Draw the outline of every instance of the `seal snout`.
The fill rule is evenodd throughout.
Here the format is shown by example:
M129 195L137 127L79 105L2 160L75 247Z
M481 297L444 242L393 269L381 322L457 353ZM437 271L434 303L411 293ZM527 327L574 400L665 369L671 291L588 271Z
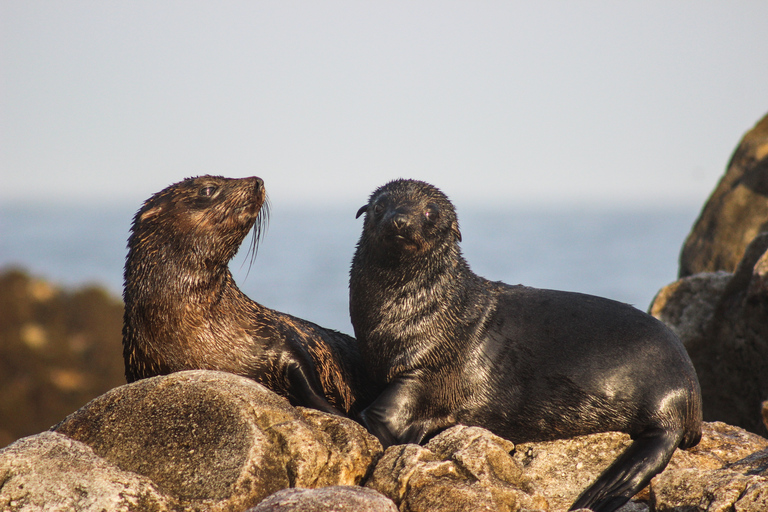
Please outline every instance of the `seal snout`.
M400 231L405 229L410 226L411 222L411 215L409 211L401 207L396 209L385 217L385 222L389 223L395 230Z

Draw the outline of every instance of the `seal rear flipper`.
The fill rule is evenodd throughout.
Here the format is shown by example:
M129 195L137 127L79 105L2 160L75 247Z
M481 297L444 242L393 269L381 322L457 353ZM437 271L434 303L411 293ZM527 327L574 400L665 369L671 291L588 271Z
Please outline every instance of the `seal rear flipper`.
M592 485L583 492L569 510L585 508L598 512L611 512L622 506L650 482L653 477L665 468L683 436L683 430L672 431L656 429L641 434L598 478Z

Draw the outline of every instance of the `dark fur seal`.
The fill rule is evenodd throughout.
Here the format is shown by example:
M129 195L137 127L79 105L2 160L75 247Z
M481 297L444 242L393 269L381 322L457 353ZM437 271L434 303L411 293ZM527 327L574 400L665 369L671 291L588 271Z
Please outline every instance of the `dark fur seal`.
M201 176L176 183L151 197L135 215L129 240L124 277L124 316L123 339L126 376L128 381L189 369L221 370L251 378L290 399L293 404L311 407L327 412L355 416L369 401L364 394L369 391L355 339L292 316L269 309L249 299L235 284L228 266L247 234L254 228L254 253L266 216L264 183L260 178L230 179L212 176Z
M384 444L418 442L453 424L482 426L516 443L557 439L607 431L620 431L630 434L634 442L572 505L610 512L625 503L666 466L676 447L691 447L700 440L702 415L699 384L693 366L679 339L658 320L628 305L594 296L491 282L472 273L457 244L461 238L455 210L448 198L434 186L419 181L395 180L376 190L357 215L366 214L363 230L352 262L350 286L350 315L366 366L376 383L387 388L362 414L364 423Z

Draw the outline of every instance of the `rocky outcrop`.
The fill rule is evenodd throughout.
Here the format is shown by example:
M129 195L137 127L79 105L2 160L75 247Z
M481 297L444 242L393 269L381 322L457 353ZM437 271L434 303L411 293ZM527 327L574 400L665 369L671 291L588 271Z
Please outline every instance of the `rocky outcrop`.
M19 438L45 430L93 398L114 387L125 383L121 336L123 309L122 303L99 288L89 286L69 292L14 268L0 273L0 391L0 448Z
M763 435L768 435L768 431L761 417L762 402L768 398L768 296L768 233L756 237L744 252L744 256L733 273L720 272L699 274L685 278L662 289L651 306L650 313L669 325L682 340L695 366L702 389L704 419L710 421L723 421Z
M359 484L382 451L379 442L354 421L306 409L294 409L287 401L251 380L222 372L190 371L139 381L111 391L94 400L58 424L51 433L21 440L0 453L0 510L37 510L41 503L80 510L102 510L102 503L110 503L109 510L244 510L277 491L289 487L316 487ZM49 466L60 470L46 471Z
M479 427L456 426L434 437L425 446L409 445L391 446L382 456L380 444L354 421L307 409L294 408L285 400L251 380L225 373L197 370L144 380L117 388L96 399L58 424L52 431L22 439L0 451L0 510L159 511L280 511L390 510L444 512L479 510L564 512L582 491L623 451L630 441L626 434L607 433L544 443L513 444ZM653 505L660 511L702 502L705 507L691 510L712 510L739 489L732 501L745 511L753 512L768 487L761 472L768 440L723 423L705 423L701 444L689 450L676 452L667 469L621 511L646 512ZM701 492L717 499L701 502Z
M748 244L761 232L768 230L768 114L744 136L729 163L726 172L707 202L687 239L681 252L679 274L681 278L704 272L715 272L721 270L733 272L741 259Z

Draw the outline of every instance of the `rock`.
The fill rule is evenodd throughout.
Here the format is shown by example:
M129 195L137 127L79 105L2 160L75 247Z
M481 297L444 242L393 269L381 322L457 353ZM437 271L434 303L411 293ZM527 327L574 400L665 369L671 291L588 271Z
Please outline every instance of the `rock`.
M768 231L768 114L746 133L732 156L725 174L708 200L686 241L681 253L679 274L681 278L700 273L722 270L733 272L742 257L747 246L759 232Z
M144 487L158 493L157 503L175 503L175 510L244 510L285 487L315 487L359 484L382 451L378 441L352 420L305 409L296 410L285 400L252 380L226 373L197 370L147 379L117 388L95 399L54 427L54 432L86 445L103 461L81 477L92 485L115 474L129 474L131 478L117 481L129 496L142 495ZM17 474L3 450L0 454L0 472L24 485L25 477L40 479L39 486L54 485L57 477L54 471L50 475L41 467L35 468L36 473ZM57 450L49 457L61 467L84 464L68 451ZM0 488L0 500L14 499L8 486ZM23 453L26 447L13 444L13 453ZM82 510L102 510L96 506ZM111 468L105 474L101 467Z
M762 403L762 416L764 425L768 430L768 400L767 400Z
M721 299L726 287L734 275L724 271L712 273L702 273L681 279L661 289L653 300L649 313L665 323L681 340L686 347L690 342L703 336Z
M375 469L366 486L380 492L394 501L401 510L446 512L490 510L497 511L515 511L547 508L546 500L541 495L531 495L527 490L529 486L522 476L522 467L512 459L509 453L515 445L479 427L455 426L443 432L431 440L424 446L409 444L389 447Z
M631 443L629 436L622 433L609 432L549 442L517 444L513 457L524 469L523 475L529 484L529 492L542 495L546 498L552 511L566 511L573 502ZM733 463L757 451L768 448L768 440L739 428L721 423L704 423L701 443L688 450L676 450L665 471L684 468L718 469L727 464ZM648 510L649 489L646 488L635 496L633 500L619 510L624 512Z
M42 510L114 511L155 510L159 512L175 510L176 503L156 487L149 479L128 471L124 471L102 459L87 446L58 433L46 432L38 435L22 439L0 451L0 511L30 512Z
M587 487L592 484L606 467L616 460L631 442L628 435L616 432L608 432L569 439L535 443L526 443L517 445L514 454L514 460L524 468L524 475L530 482L532 489L546 497L552 511L567 511L570 506Z
M255 507L248 510L248 512L395 512L399 510L392 501L381 494L371 489L361 487L339 486L334 486L317 489L287 489L277 492L261 502Z
M768 395L768 373L764 370L768 357L768 243L768 232L756 237L744 252L744 256L733 273L700 274L683 279L666 287L660 291L650 309L651 314L663 321L681 338L695 366L702 389L704 419L708 421L723 421L765 436L768 432L761 416L761 404Z
M689 510L714 511L765 512L768 508L768 450L763 450L720 469L685 468L668 470L657 476L651 483L651 499L655 512Z
M67 291L17 269L7 269L0 274L0 390L0 448L17 439L46 430L66 415L108 390L125 383L121 336L123 303L96 286Z
M696 446L686 450L676 450L665 471L685 468L712 469L719 469L727 465L732 464L756 452L768 449L768 439L762 437L737 427L720 422L703 422L702 427L702 439Z

